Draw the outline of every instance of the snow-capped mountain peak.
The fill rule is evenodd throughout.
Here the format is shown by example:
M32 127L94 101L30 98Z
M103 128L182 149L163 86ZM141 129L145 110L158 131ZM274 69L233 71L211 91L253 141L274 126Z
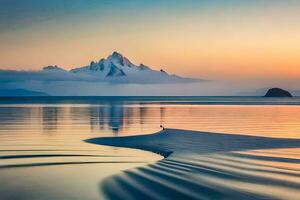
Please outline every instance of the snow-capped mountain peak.
M106 77L121 76L126 76L126 75L123 70L119 68L115 65L112 63L111 64L109 71L106 76Z
M70 72L77 73L86 73L90 74L96 72L100 76L105 77L122 76L126 76L126 73L124 72L125 68L132 68L133 70L139 68L121 54L117 52L113 52L113 53L106 58L106 59L102 58L99 62L92 61L88 66L77 68L70 70ZM125 70L128 71L128 70L129 69Z
M88 68L89 68L90 71L103 71L105 66L104 65L104 61L102 60L101 59L98 63L94 61L91 62Z
M99 62L93 61L88 65L83 67L76 68L69 71L69 73L76 74L83 74L81 75L92 77L93 79L106 81L123 82L129 83L132 82L150 83L169 82L194 82L199 80L187 78L183 78L179 76L171 75L163 70L154 70L147 66L143 64L137 65L133 64L130 60L121 54L115 51L110 55L106 58L103 58L98 61Z
M113 64L120 65L122 67L137 67L128 60L130 59L128 59L121 54L115 51L116 52L114 52L109 56L108 56L107 60L110 62L115 63Z

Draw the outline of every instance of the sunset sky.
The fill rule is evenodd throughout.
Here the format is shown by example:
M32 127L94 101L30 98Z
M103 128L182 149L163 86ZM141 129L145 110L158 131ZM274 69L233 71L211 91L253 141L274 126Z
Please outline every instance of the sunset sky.
M103 57L107 57L113 51L118 51L127 57L135 64L143 63L158 69L162 68L169 72L182 75L212 79L262 79L283 80L296 79L300 78L300 1L294 0L187 0L144 1L132 0L125 1L107 0L0 0L0 69L16 69L20 70L37 69L47 65L58 65L64 68L68 69L89 64L91 60L98 60Z

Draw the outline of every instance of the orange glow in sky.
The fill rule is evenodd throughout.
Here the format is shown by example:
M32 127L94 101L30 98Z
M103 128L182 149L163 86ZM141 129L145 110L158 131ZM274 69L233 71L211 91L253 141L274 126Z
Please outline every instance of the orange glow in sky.
M0 14L0 24L2 28L0 32L0 69L38 69L47 65L58 65L64 68L69 69L89 64L91 60L98 60L109 55L113 51L118 51L137 64L142 63L157 69L163 68L172 73L210 79L234 79L255 78L282 79L297 79L300 75L300 33L299 14L300 5L299 1L256 1L246 2L234 0L224 3L224 1L196 1L155 3L135 3L131 1L124 3L91 3L90 7L82 6L78 0L76 9L70 11L68 5L63 6L56 1L52 1L51 6L60 8L61 12L49 11L45 14L37 12L32 16L26 16L27 12L31 11L29 5L23 9L20 15L11 20L4 14Z

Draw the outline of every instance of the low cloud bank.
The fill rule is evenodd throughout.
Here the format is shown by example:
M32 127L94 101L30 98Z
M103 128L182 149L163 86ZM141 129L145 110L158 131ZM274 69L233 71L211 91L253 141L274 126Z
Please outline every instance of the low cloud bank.
M174 75L170 75L166 76L160 74L156 76L148 76L145 73L128 76L120 77L98 77L97 73L93 74L83 73L74 73L67 71L26 71L4 70L0 70L0 83L3 82L29 81L60 81L97 82L116 84L126 83L131 84L158 84L181 83L188 83L203 82L207 80L205 80L190 78L185 78Z
M93 75L85 74L76 74L65 71L53 71L49 72L45 71L24 71L0 70L0 89L23 89L41 92L56 96L175 96L173 95L182 96L261 96L267 88L274 87L282 87L290 91L295 95L300 94L299 89L297 88L299 81L286 83L287 82L273 82L243 81L189 81L189 78L185 81L169 81L162 78L147 80L140 78L132 78L129 80L122 77L114 77L107 80L100 79ZM299 93L293 93L293 91L297 91ZM296 87L288 87L293 85Z

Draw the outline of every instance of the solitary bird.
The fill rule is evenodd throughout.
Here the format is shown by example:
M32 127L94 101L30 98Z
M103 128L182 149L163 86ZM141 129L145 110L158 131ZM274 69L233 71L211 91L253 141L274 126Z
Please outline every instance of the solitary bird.
M165 129L163 125L160 125L160 128L162 128L162 130L166 130Z

